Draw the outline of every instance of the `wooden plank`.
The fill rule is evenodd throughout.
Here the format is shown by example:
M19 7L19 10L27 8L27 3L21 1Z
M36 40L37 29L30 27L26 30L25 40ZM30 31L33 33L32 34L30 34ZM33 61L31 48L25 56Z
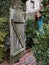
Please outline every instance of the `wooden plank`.
M20 35L18 31L17 31L14 23L12 23L13 29L15 31L16 35L17 36L21 46L22 46L23 49L25 47L21 44L23 44L21 40L22 40Z
M25 24L25 22L18 22L12 19L12 21L11 19L12 23L17 24Z
M14 57L20 53L25 50L25 47L12 54L10 55L13 57Z

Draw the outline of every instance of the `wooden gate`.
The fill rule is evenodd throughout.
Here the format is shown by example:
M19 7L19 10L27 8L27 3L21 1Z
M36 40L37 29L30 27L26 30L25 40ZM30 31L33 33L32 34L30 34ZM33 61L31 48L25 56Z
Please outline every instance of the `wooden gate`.
M24 49L25 51L25 36L24 32L25 28L25 13L21 11L23 10L18 9L14 9L10 8L10 58L11 62L10 60L11 64L11 65L15 62L19 60L19 59L23 54Z

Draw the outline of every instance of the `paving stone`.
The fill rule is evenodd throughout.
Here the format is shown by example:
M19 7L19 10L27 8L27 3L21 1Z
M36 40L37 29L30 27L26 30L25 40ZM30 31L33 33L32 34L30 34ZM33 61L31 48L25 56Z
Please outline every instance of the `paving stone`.
M36 61L33 55L32 51L28 52L26 52L24 56L19 60L21 61L12 65L36 65Z
M36 65L35 59L34 61L33 61L27 65Z

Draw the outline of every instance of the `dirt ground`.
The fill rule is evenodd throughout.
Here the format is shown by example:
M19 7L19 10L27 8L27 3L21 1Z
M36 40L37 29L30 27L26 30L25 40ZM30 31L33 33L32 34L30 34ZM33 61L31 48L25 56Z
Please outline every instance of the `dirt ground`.
M6 61L4 61L4 62L0 64L1 65L9 65L11 64Z

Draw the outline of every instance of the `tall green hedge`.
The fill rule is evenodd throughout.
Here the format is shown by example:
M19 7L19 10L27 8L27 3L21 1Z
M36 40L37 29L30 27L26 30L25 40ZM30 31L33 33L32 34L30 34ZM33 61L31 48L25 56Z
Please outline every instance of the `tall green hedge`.
M5 36L8 34L9 28L9 14L10 4L10 0L0 0L0 41L3 41Z
M0 0L0 62L3 61L5 54L6 49L5 46L4 41L7 34L9 34L9 14L10 4L10 0Z

